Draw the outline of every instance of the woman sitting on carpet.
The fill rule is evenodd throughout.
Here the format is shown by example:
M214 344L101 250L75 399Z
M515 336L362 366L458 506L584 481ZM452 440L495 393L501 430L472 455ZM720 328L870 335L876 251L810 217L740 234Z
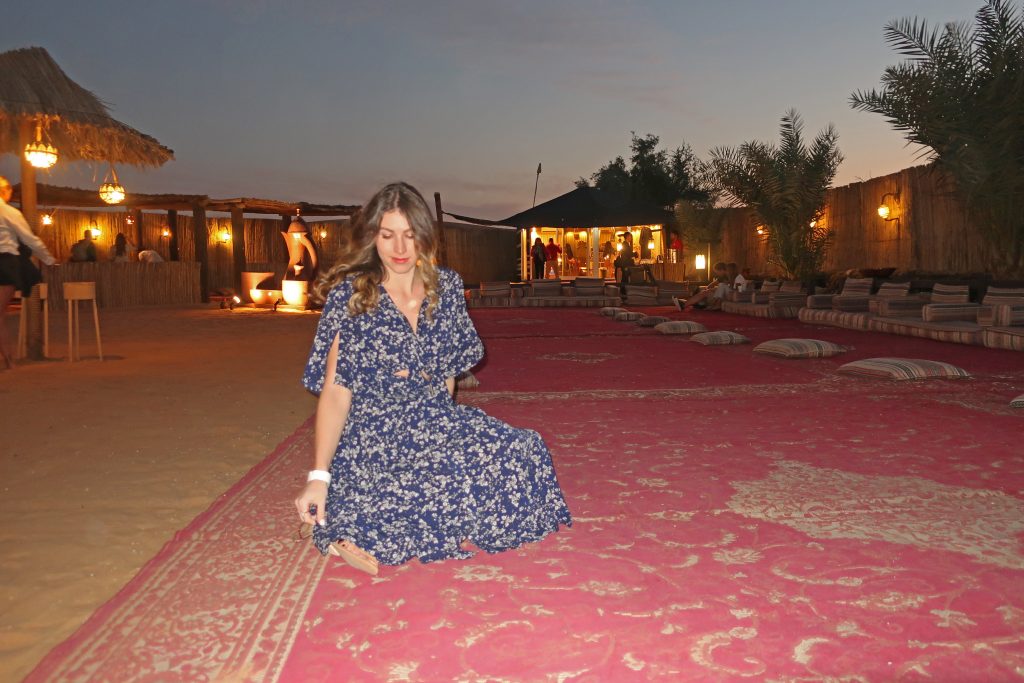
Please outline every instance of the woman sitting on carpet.
M437 237L429 207L414 187L398 182L384 187L363 208L347 253L318 281L316 295L326 300L302 383L319 396L315 425L314 468L295 504L302 521L313 525L313 542L321 552L339 555L355 567L375 575L378 562L395 566L418 556L421 562L472 557L466 542L492 554L537 540L571 522L545 442L535 431L514 428L474 408L454 403L455 377L480 362L483 346L467 313L462 281L456 272L434 266Z

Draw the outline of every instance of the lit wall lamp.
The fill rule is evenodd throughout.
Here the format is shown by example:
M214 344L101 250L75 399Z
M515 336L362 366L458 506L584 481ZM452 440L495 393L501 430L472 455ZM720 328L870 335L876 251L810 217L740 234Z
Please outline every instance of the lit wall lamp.
M48 213L41 216L41 223L45 226L49 226L53 224L53 215Z
M94 240L98 239L101 235L101 231L98 226L95 222L94 222L89 225L88 229L90 232L92 239Z
M652 239L648 241L647 246L647 247L649 251L653 251L655 248L655 241Z
M231 239L231 235L230 231L225 228L218 231L217 236L219 242L223 244L229 243Z
M165 226L161 231L161 237L166 239L170 237L171 236L171 232L169 228Z
M890 221L899 220L900 216L900 195L898 191L894 193L885 193L882 197L877 210L878 215L885 221Z
M698 270L704 270L706 267L706 260L704 254L697 254L695 258L695 268Z
M763 225L759 225L757 226L756 227L756 232L759 236L763 236L767 234L767 230L765 226Z

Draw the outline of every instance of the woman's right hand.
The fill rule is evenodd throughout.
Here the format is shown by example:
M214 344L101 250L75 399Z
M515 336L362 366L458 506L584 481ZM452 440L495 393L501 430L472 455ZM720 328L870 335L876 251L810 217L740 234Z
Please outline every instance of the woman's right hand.
M307 483L295 502L296 507L302 522L322 526L326 524L325 510L328 484L322 481L314 480ZM310 513L310 509L315 506L315 516Z

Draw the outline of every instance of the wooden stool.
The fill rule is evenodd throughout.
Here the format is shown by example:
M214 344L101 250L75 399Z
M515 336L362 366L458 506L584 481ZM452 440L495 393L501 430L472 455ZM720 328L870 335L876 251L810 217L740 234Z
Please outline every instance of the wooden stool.
M103 361L95 282L65 282L63 286L64 297L68 312L68 362L74 361L76 356L80 359L80 338L78 301L91 300L94 320L96 339L99 360Z
M28 354L28 346L27 323L28 315L27 304L30 298L22 296L19 320L19 327L16 358L25 358ZM46 283L37 283L39 298L42 304L43 316L43 354L44 358L49 355L48 310L48 287Z

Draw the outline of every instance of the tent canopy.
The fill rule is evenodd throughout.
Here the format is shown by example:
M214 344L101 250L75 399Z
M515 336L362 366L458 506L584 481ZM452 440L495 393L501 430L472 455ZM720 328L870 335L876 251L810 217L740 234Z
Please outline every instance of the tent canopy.
M597 227L613 227L652 224L664 224L672 219L671 213L653 204L626 199L591 187L581 187L522 212L497 222L501 224L523 228L538 227L582 228Z
M159 166L173 158L173 151L152 138L111 117L106 105L94 94L71 80L43 48L31 47L0 53L0 153L13 153L20 156L19 126L26 120L43 122L45 140L56 146L63 160L101 161L138 166Z

